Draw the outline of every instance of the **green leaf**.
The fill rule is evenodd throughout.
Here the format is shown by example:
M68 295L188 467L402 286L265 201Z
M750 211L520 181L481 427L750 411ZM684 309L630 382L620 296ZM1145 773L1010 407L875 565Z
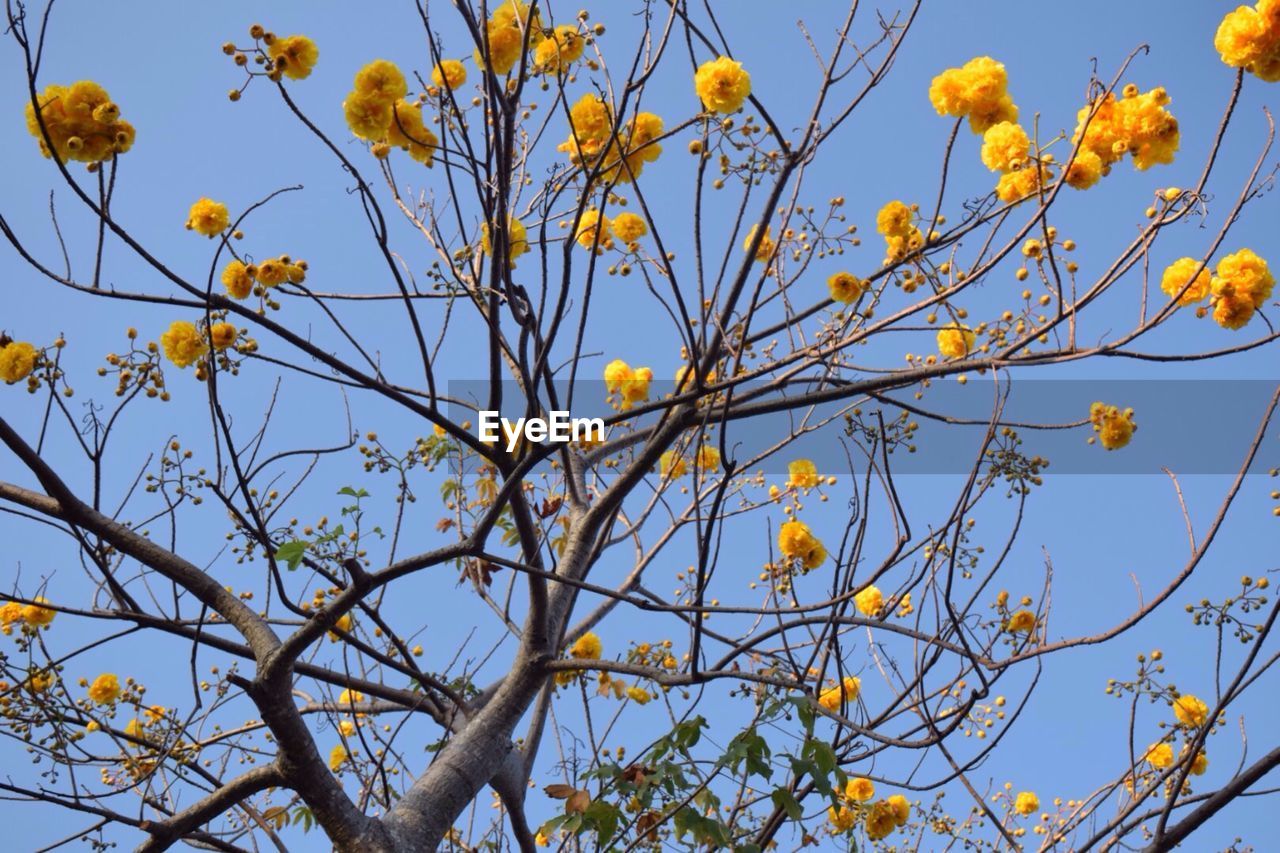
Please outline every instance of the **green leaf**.
M361 488L357 490L348 485L338 491L338 495L353 497L358 499L368 497L368 493L365 489Z
M785 788L779 787L772 792L771 797L775 807L782 809L792 820L801 820L803 813L799 803L791 792Z
M275 558L286 563L289 570L295 570L301 562L308 547L308 542L301 540L294 540L280 545L275 552Z

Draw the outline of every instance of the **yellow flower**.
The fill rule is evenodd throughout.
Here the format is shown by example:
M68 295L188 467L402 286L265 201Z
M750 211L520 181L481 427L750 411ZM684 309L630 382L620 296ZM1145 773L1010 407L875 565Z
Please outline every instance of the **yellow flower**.
M709 445L704 444L699 448L697 460L700 470L704 473L713 473L719 470L721 466L721 456L718 449Z
M936 335L937 348L944 357L957 359L966 357L973 347L976 341L975 333L966 325L955 323L939 330Z
M529 251L526 228L522 222L510 215L508 219L507 238L509 242L508 251L508 256L511 266L515 267L515 259ZM482 226L482 236L481 247L484 254L492 256L492 248L490 242L489 224L485 222Z
M80 81L70 86L49 85L38 98L39 111L28 101L24 107L27 131L36 139L43 156L51 157L55 152L60 160L93 163L107 160L130 149L137 133L131 124L119 118L120 111L103 87L91 81ZM51 152L45 138L45 131L54 148Z
M350 754L344 745L338 743L331 751L329 758L329 765L332 772L337 773L350 756Z
M659 472L663 479L677 479L684 476L687 472L687 462L678 452L669 449L659 456Z
M107 705L117 701L121 694L122 690L117 676L111 673L101 673L92 683L88 689L89 698L99 705Z
M27 378L34 369L37 358L37 350L33 345L27 342L11 342L0 348L0 379L8 384L12 384Z
M302 35L292 35L284 38L277 38L268 45L268 54L275 62L276 68L282 70L285 76L297 80L307 78L318 61L318 48L310 38Z
M1176 717L1180 724L1189 728L1202 727L1207 722L1209 710L1206 704L1197 697L1191 694L1182 694L1173 703L1173 709Z
M905 824L908 820L910 816L910 804L903 795L897 794L889 797L887 802L893 813L896 822L899 826Z
M1207 769L1209 762L1204 751L1198 751L1193 759L1191 763L1190 772L1194 775L1198 776L1203 775Z
M394 63L383 59L377 59L362 67L355 76L353 94L368 102L388 106L407 95L407 83L403 74Z
M1260 0L1255 7L1241 6L1224 16L1215 35L1214 46L1227 66L1246 69L1268 83L1280 80L1280 15L1274 0Z
M789 479L786 484L790 487L801 489L811 489L818 485L820 479L815 464L809 459L797 459L788 464Z
M356 726L353 721L344 719L340 721L338 726L340 734L345 737L352 737L356 731Z
M856 823L857 813L842 805L838 810L833 806L829 806L827 812L829 821L835 831L844 832L851 830Z
M336 642L341 638L338 631L347 634L351 632L354 622L353 616L349 612L344 614L334 623L333 630L326 632L330 642Z
M981 155L982 162L992 171L1009 172L1025 164L1030 156L1030 140L1024 129L1016 123L1004 121L989 127L984 134Z
M152 705L143 710L146 718L146 725L155 725L164 719L167 710L164 706L158 705Z
M636 686L631 686L626 689L626 697L640 705L648 704L652 697L650 693L644 689Z
M854 702L860 694L860 678L853 676L845 676L840 684L823 691L820 695L818 701L820 705L830 711L837 711L843 702Z
M498 21L496 16L486 23L486 41L489 58L488 66L494 74L500 76L508 74L520 58L524 47L524 34L517 28ZM477 66L483 69L486 65L484 56L479 48L473 50L473 58Z
M31 604L25 605L22 609L22 618L28 624L35 627L42 627L47 626L53 621L58 613L53 609L41 605L49 603L44 597L37 596Z
M576 241L580 246L600 253L607 249L613 249L613 241L609 233L611 225L609 218L595 209L590 209L583 212L575 236Z
M23 606L17 602L7 601L0 608L0 630L6 635L11 635L13 630L12 626L16 623L23 621L23 617L22 612Z
M190 207L186 228L209 237L213 237L224 231L229 225L229 214L226 205L207 198L201 198Z
M609 396L618 395L619 399L618 407L625 411L637 403L647 401L653 374L650 368L644 367L633 369L623 360L615 359L605 367L604 378Z
M1275 279L1266 261L1247 247L1222 258L1217 264L1216 275L1212 288L1214 293L1229 293L1234 296L1248 299L1255 309L1261 308L1274 292Z
M610 226L614 236L624 244L632 244L637 242L648 233L647 226L643 218L633 213L625 212L619 214L611 221Z
M973 58L959 68L947 69L932 80L929 91L930 101L939 115L968 116L971 130L981 134L998 123L1016 121L1019 112L1007 92L1007 74L1002 64L987 56Z
M885 236L900 236L909 232L913 223L913 215L910 207L898 200L894 200L885 204L877 213L877 232Z
M1036 628L1036 617L1030 610L1019 610L1010 615L1006 626L1006 630L1012 633L1030 633Z
M1076 190L1085 190L1095 185L1102 175L1105 167L1099 155L1091 150L1080 148L1065 172L1064 181Z
M1211 277L1207 268L1201 265L1200 261L1191 257L1183 257L1169 265L1162 274L1161 290L1172 298L1187 288L1178 300L1178 304L1184 306L1199 302L1209 294Z
M185 321L174 321L166 332L161 335L161 341L166 357L179 368L186 368L200 359L208 350L208 346L193 323Z
M1032 166L1003 174L997 184L996 195L1002 202L1011 203L1021 200L1038 192L1040 188L1052 180L1052 172L1046 167L1042 166L1038 168Z
M142 724L136 717L127 723L124 730L125 735L132 738L142 738L145 732Z
M871 799L874 795L875 789L873 782L867 778L861 777L850 777L847 782L844 792L845 798L853 801L864 802Z
M872 840L880 840L886 837L898 827L899 823L895 809L887 800L879 800L874 803L866 813L865 820L865 828L868 838Z
M460 61L452 59L443 59L433 68L431 76L434 85L440 88L454 90L465 83L467 74L466 69Z
M1113 91L1078 111L1078 124L1072 141L1079 143L1081 150L1091 151L1102 163L1101 174L1106 174L1112 165L1131 153L1136 168L1144 170L1157 163L1171 163L1180 143L1180 133L1177 119L1164 108L1171 100L1165 89L1158 87L1139 94L1134 86L1117 98Z
M824 546L812 533L809 527L801 521L793 519L782 524L779 529L778 538L778 549L787 560L800 559L806 569L816 568L824 562L827 555Z
M215 350L224 350L234 344L237 336L237 328L232 324L223 322L214 324L210 330L210 339Z
M434 154L438 144L438 140L434 133L425 126L422 116L421 103L415 100L401 99L394 104L391 120L386 131L385 140L388 144L409 152L411 158L429 167L433 165Z
M566 71L570 65L582 56L585 42L574 25L558 25L552 35L538 44L534 54L534 63L537 68L548 73L558 73Z
M872 585L861 590L855 597L855 604L859 612L865 615L874 617L882 610L884 602L882 593L876 586Z
M1142 759L1157 769L1165 769L1173 765L1174 758L1171 746L1167 743L1158 743L1150 746Z
M384 101L379 98L362 96L356 92L350 92L343 103L344 117L352 133L359 138L376 143L383 139L392 121L392 105L395 101Z
M771 227L767 225L753 256L755 261L767 263L772 259L776 246L775 241L771 238ZM744 251L751 251L751 247L760 226L754 225L749 231L743 245Z
M851 304L857 301L866 291L868 286L866 282L847 272L842 271L835 273L829 277L827 283L830 296L834 301Z
M26 683L27 690L34 694L40 694L45 692L56 682L56 676L52 671L46 670L31 674Z
M570 109L570 133L568 139L556 149L568 153L572 162L578 163L598 157L609 143L613 120L610 108L595 93L589 93L582 96Z
M695 90L707 110L718 113L733 113L742 107L744 101L751 94L751 79L749 73L742 68L741 64L727 57L722 56L702 64L697 70L695 76Z
M340 706L350 707L362 703L365 699L364 695L361 691L348 689L344 689L339 695L336 702Z
M252 291L253 277L245 264L238 260L232 260L226 266L221 275L221 280L228 294L233 298L240 300L247 298Z
M662 153L662 146L657 142L664 130L663 120L657 114L642 112L634 116L620 131L620 145L612 145L605 156L602 176L605 180L628 184L641 174L645 163L656 161ZM606 140L596 140L595 145Z
M594 660L600 658L603 650L600 638L594 632L587 632L582 635L574 642L569 651L571 657L579 659L587 659Z
M1137 426L1133 419L1134 412L1132 408L1121 411L1118 407L1096 402L1091 406L1090 420L1103 447L1108 450L1123 448L1129 443Z
M1024 791L1018 794L1013 807L1018 814L1025 816L1029 815L1039 810L1040 806L1040 802L1037 796L1034 792Z
M265 287L277 286L288 281L288 266L279 259L270 258L257 263L254 273L257 281Z

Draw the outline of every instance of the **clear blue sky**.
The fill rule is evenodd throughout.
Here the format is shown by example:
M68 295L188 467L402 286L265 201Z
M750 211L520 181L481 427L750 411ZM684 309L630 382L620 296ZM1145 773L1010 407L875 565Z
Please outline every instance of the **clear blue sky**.
M373 162L345 130L340 104L358 67L378 56L426 74L431 63L412 3L362 8L327 1L261 4L93 3L65 0L56 6L40 85L92 78L105 85L139 133L135 148L122 159L114 215L173 268L199 281L208 273L212 244L181 229L190 201L207 194L240 209L279 187L304 184L254 217L247 241L260 256L285 252L308 259L315 288L366 293L391 289L345 175L265 85L254 85L238 105L225 98L242 77L218 48L257 20L279 33L307 33L320 45L320 63L309 79L289 86L300 106L370 175ZM1096 272L1137 232L1154 188L1195 182L1233 80L1211 46L1216 23L1235 3L1089 2L1051 10L1016 2L927 3L888 80L840 132L809 175L811 202L845 194L849 216L873 239L874 210L891 197L931 204L949 121L934 114L925 93L940 70L986 53L1004 62L1025 123L1039 112L1042 136L1073 127L1094 60L1103 79L1140 43L1151 47L1124 78L1142 87L1166 86L1183 130L1176 163L1139 174L1126 163L1089 193L1065 193L1054 222L1078 244L1081 269ZM1275 482L1253 476L1207 563L1159 614L1105 647L1071 652L1049 662L1028 712L977 776L1037 791L1043 800L1084 796L1125 760L1126 707L1102 694L1107 679L1129 677L1136 654L1160 647L1168 659L1170 678L1185 689L1212 695L1212 644L1181 610L1185 602L1230 595L1236 576L1274 570L1278 525L1266 495ZM1147 596L1179 568L1186 552L1182 522L1169 481L1152 474L1052 477L1036 496L1004 582L1015 594L1039 592L1044 553L1055 563L1053 638L1093 633L1136 607L1135 577ZM110 386L92 375L105 353L123 346L126 325L153 339L179 314L166 309L119 304L58 290L0 246L1 327L30 340L69 339L64 361L81 402L110 399ZM58 257L48 223L49 189L54 188L76 274L89 275L94 228L22 126L24 91L20 52L8 38L0 46L0 210L41 258ZM831 42L826 2L755 2L721 3L728 42L753 75L754 89L784 129L806 115L817 72L794 22L802 17L823 46ZM679 364L678 341L637 280L609 280L601 284L586 351L604 353L583 368L591 376L611 357L649 364L664 378ZM1152 269L1207 246L1266 137L1265 105L1277 105L1280 87L1248 78L1216 173L1207 222L1187 220L1153 252ZM115 501L146 456L176 433L192 448L207 444L209 424L203 395L189 376L173 376L173 403L135 408L113 448L121 465ZM0 586L30 590L47 577L50 598L89 604L88 582L65 545L3 515ZM481 615L475 609L431 606L467 593L446 573L397 587L394 613L426 625L427 666L443 667ZM152 639L85 656L67 670L68 679L115 667L146 680L153 701L184 707L186 648L162 649ZM347 429L340 399L334 392L287 376L272 446L340 443ZM1275 378L1274 349L1166 372L1116 359L1057 373L1117 380L1169 374L1185 379ZM1236 719L1252 724L1251 756L1269 747L1264 727L1280 691L1270 673L1233 710L1230 725L1211 742L1209 780L1227 780L1241 754ZM687 198L693 160L676 140L646 172L646 189L677 219L665 236L678 256L689 256ZM351 455L322 467L290 513L305 519L336 511L335 489L351 482L385 499L388 490ZM261 588L253 572L218 555L225 521L214 511L190 515L192 559L240 589ZM1264 848L1271 822L1265 798L1234 804L1206 827L1193 849L1220 849L1238 834ZM409 381L409 330L383 307L352 311L351 326ZM1144 340L1146 350L1172 352L1228 346L1259 328L1233 334L1185 315ZM673 124L696 111L685 57L678 56L650 87L646 103ZM994 181L978 160L979 139L961 132L946 213L957 220L959 200L983 195ZM1249 208L1225 247L1251 246L1280 265L1275 199L1267 195ZM169 294L169 285L114 243L107 250L104 279L124 289ZM0 802L13 850L52 838L48 809ZM256 423L275 377L253 366L227 390L245 425ZM904 503L931 518L954 498L954 479L922 476L904 480ZM354 425L404 447L428 427L388 418L385 406L358 405ZM1094 334L1128 327L1136 313L1136 278L1097 305ZM1229 481L1219 474L1182 481L1197 528L1206 525ZM1173 449L1215 440L1176 421L1142 421L1138 440ZM967 298L973 317L1006 306L1017 287L1012 265ZM603 50L630 50L631 4L612 2L591 9L610 28ZM453 339L437 369L446 378L479 378L466 339ZM0 389L0 412L28 430L38 417L35 401L16 388ZM430 252L397 220L393 239L420 280ZM417 172L401 157L396 174L440 198L448 193L441 171ZM619 650L642 630L629 614L600 630L608 650ZM65 619L48 640L68 647L100 628ZM470 55L441 2L436 13L451 56ZM6 739L0 749L16 781L34 776L21 750ZM734 578L715 591L724 602L750 600L743 580ZM817 528L838 523L838 496L807 519ZM998 503L980 522L994 548L1005 509ZM870 238L847 262L875 269L879 249ZM753 568L763 561L761 541L730 555ZM65 437L53 439L48 455L55 462L72 458ZM406 546L439 544L424 521ZM319 343L338 345L314 315L306 315ZM23 480L11 457L0 454L0 477ZM1155 741L1162 711L1148 708L1142 723ZM1267 467L1280 463L1274 435L1261 457ZM427 483L420 491L434 521L435 490ZM683 635L665 623L643 636ZM668 561L672 573L692 559L676 552ZM712 697L702 713L735 707ZM833 267L813 273L815 293ZM611 564L600 567L606 579L622 570ZM81 820L56 817L69 832ZM909 348L929 351L927 334ZM227 663L210 654L201 667Z

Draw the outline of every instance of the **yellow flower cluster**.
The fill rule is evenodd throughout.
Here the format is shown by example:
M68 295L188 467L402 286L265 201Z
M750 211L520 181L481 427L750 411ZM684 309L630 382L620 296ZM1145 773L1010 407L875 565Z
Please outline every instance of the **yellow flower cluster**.
M630 245L636 243L648 233L647 226L643 218L636 214L628 212L624 212L614 217L610 226L615 237L625 245Z
M618 141L614 141L614 119L612 110L599 96L589 93L580 98L570 109L570 130L568 138L556 148L568 154L571 162L580 165L599 164L602 176L606 181L628 183L640 174L645 164L656 161L662 153L662 147L656 140L661 137L664 127L663 119L655 114L646 112L638 113L617 131Z
M871 585L860 591L855 597L855 604L858 611L864 615L871 617L878 616L884 606L884 600L882 592L878 587Z
M1208 720L1209 709L1204 702L1194 695L1190 694L1182 694L1173 703L1173 709L1175 716L1180 724L1188 728L1198 728L1204 726Z
M404 75L394 63L379 58L364 66L355 76L354 87L343 102L344 116L353 134L374 144L374 153L384 157L392 147L406 150L412 159L431 168L439 139L424 125L421 100L407 98L407 85Z
M833 712L838 711L842 703L854 702L860 694L861 683L859 678L854 676L845 676L840 684L829 688L821 692L817 702L824 708Z
M255 280L264 290L287 282L299 284L305 280L308 267L307 262L301 259L295 260L287 255L282 255L277 258L269 258L257 263L246 264L238 259L232 260L225 266L221 275L221 280L229 296L238 300L246 299L253 291Z
M111 673L101 673L92 683L88 689L89 698L97 705L109 705L118 700L122 692L118 677Z
M851 830L856 824L862 804L871 799L876 791L872 781L863 777L850 777L838 798L843 802L838 809L834 806L828 808L828 819L836 831L843 832Z
M1073 164L1066 177L1067 183L1078 189L1086 189L1110 171L1111 166L1130 153L1136 169L1145 170L1156 164L1171 164L1181 142L1178 120L1165 109L1171 98L1162 86L1140 94L1137 86L1130 84L1124 87L1120 99L1112 91L1078 112L1078 123L1073 140L1079 147Z
M307 78L318 61L319 51L314 41L304 35L292 35L284 38L274 37L268 42L267 51L274 64L274 69L291 79L299 80Z
M787 482L787 487L799 489L811 489L817 486L821 479L813 462L807 459L797 459L788 464L789 478Z
M60 160L93 163L105 161L130 149L136 136L135 127L120 118L120 111L103 87L92 81L79 81L68 87L50 84L38 98L39 111L29 102L25 105L26 129L37 139L42 155L50 157L49 141ZM40 127L42 121L48 136L48 143Z
M1032 814L1040 809L1040 802L1037 796L1034 792L1026 791L1022 791L1017 796L1014 803L1014 810L1019 814L1023 816L1027 816Z
M1280 81L1280 0L1259 0L1254 7L1241 5L1223 18L1214 38L1214 45L1226 65L1247 70L1267 82Z
M1247 247L1222 258L1218 263L1210 288L1214 307L1213 318L1222 328L1239 329L1248 323L1256 312L1271 296L1274 289L1275 279L1266 261Z
M543 39L537 46L534 53L534 65L537 70L544 73L555 74L565 73L574 62L581 58L584 52L585 40L574 25L558 25L549 37Z
M751 81L750 74L742 68L742 64L727 57L721 56L714 60L703 63L696 71L694 83L696 92L704 106L709 112L726 114L735 112L740 109L751 92Z
M886 263L900 260L912 251L923 246L924 239L920 231L913 223L914 214L913 208L895 199L883 206L877 213L877 232L884 236L886 243Z
M942 355L948 358L957 359L963 358L969 354L976 342L976 335L966 324L954 323L939 330L936 335L937 348Z
M856 302L866 291L869 286L867 282L846 271L842 271L833 274L828 278L827 283L830 296L833 301L849 304Z
M220 234L228 228L230 223L228 209L226 205L203 196L191 205L185 226L187 230L193 230L200 234L211 238Z
M1023 609L1012 613L1006 623L1006 630L1012 633L1030 633L1035 629L1037 621L1035 615L1031 611Z
M200 360L209 350L208 344L195 325L187 321L174 321L166 332L162 334L160 341L166 357L178 367L184 369Z
M31 604L23 605L17 602L9 601L0 606L0 632L6 635L11 635L15 624L21 622L35 629L48 626L54 619L57 614L52 608L41 606L48 601L42 597L36 597Z
M1204 299L1210 292L1211 278L1208 268L1192 257L1184 257L1175 261L1164 270L1161 280L1161 290L1171 298L1177 298L1178 305L1183 306L1194 304Z
M822 542L812 534L811 529L801 521L795 519L782 523L779 529L778 538L778 549L786 560L799 560L807 571L822 566L827 557L827 552Z
M1004 173L1016 170L1026 164L1030 156L1030 140L1024 129L1019 125L1010 121L1002 121L987 129L984 134L981 155L982 162L992 171Z
M485 46L489 60L488 67L497 75L507 75L522 56L526 44L536 50L545 38L541 25L540 16L536 11L531 16L528 5L522 0L501 0L485 26ZM483 69L486 65L484 54L478 47L472 54L477 66Z
M1003 64L987 56L973 58L959 68L947 69L932 80L928 96L938 114L958 117L967 116L972 132L982 134L997 123L1017 121L1018 109L1007 92L1007 75Z
M508 220L507 238L509 242L508 249L508 259L512 267L515 267L515 259L529 251L526 226L518 219L509 215ZM488 223L482 223L481 251L486 255L492 256L492 246L490 240L490 231Z
M901 795L894 795L886 799L876 801L867 813L865 820L865 827L868 838L872 840L880 840L886 837L909 820L911 809L910 803Z
M613 239L611 235L611 220L595 209L583 211L575 237L576 242L582 247L600 254L605 250L613 248Z
M776 243L771 234L771 226L766 225L763 234L755 248L753 258L756 262L769 263L772 259L776 250ZM760 226L754 224L748 232L743 244L743 250L750 252Z
M10 341L0 346L0 379L7 384L13 384L27 378L36 367L39 357L39 352L30 342Z
M466 69L460 61L452 59L443 59L433 68L431 76L433 83L437 88L455 90L465 83L467 76Z
M615 359L605 367L604 378L608 394L619 410L626 411L636 403L648 401L653 373L649 367L633 368L621 359Z
M1129 443L1137 426L1133 418L1134 412L1132 408L1121 410L1115 406L1097 402L1091 405L1090 421L1103 447L1108 450L1123 448Z

